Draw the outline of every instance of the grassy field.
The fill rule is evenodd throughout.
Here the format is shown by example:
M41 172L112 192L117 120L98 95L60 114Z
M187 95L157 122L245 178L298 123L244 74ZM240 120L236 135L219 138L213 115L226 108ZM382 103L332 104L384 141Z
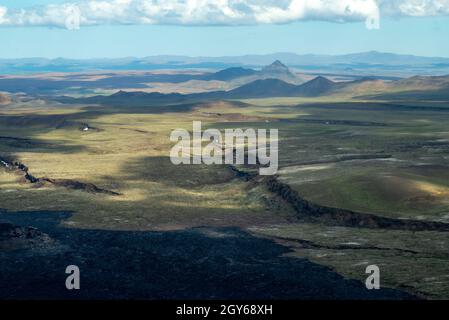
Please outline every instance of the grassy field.
M449 243L449 234L439 232L425 232L393 231L332 227L314 224L302 223L267 227L254 227L250 229L254 234L274 238L279 243L290 247L293 251L289 256L309 258L313 262L330 266L338 272L348 277L362 281L366 280L365 267L372 264L378 265L381 271L381 281L383 285L410 291L422 297L440 299L448 296L449 266L447 262L449 258L447 250Z
M249 192L245 183L237 180L228 168L221 166L175 166L170 163L169 152L172 144L168 138L172 129L179 128L191 129L192 120L202 120L206 123L216 120L209 115L205 116L199 111L181 113L151 114L138 109L136 113L119 113L100 110L84 116L82 108L74 109L69 112L49 106L48 110L41 110L38 118L34 109L20 109L3 113L0 119L1 125L0 136L27 139L26 143L22 141L11 144L11 140L1 139L0 154L13 156L28 166L34 176L58 179L70 179L92 183L98 186L122 194L118 196L101 195L46 186L38 188L19 182L16 176L2 170L0 192L2 208L15 211L36 210L68 210L78 212L68 224L78 227L133 229L175 229L201 225L248 225L258 221L262 223L278 222L290 214L288 210L275 213L266 210L264 199L257 191ZM78 125L56 128L57 124L65 121L75 121L80 124L87 123L95 130L83 132ZM64 118L51 125L51 118L62 114Z

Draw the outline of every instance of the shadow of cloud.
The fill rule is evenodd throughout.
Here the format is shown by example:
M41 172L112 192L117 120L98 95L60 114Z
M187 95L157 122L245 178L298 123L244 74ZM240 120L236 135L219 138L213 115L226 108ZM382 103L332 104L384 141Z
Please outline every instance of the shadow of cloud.
M160 232L138 232L87 230L61 227L58 222L69 217L71 213L51 212L8 212L0 210L0 220L21 226L32 226L49 235L63 250L34 251L30 249L10 252L0 252L0 297L4 299L286 299L415 299L412 295L393 289L367 290L361 282L346 279L327 268L304 259L284 257L290 250L268 239L262 239L236 228L196 228L182 231ZM77 265L80 269L82 290L65 290L65 268L69 265Z
M47 133L54 130L66 128L74 128L79 129L82 125L75 120L84 119L89 113L80 112L74 114L38 115L34 114L26 115L0 115L0 125L2 130L0 132L0 152L5 152L10 153L21 152L29 150L38 153L54 152L65 153L74 153L86 150L86 147L82 145L66 144L65 141L51 140L45 140L34 137L38 134Z
M145 180L165 184L163 185L185 188L201 187L207 185L227 183L233 180L236 176L224 165L186 165L188 164L175 165L171 162L170 157L143 157L135 160L125 165L122 169L123 174L129 179L134 180Z

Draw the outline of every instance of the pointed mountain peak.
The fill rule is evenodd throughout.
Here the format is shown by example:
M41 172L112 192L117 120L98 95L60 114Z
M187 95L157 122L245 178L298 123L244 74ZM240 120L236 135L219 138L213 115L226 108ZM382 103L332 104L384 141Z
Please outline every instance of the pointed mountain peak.
M148 93L140 91L129 91L119 90L119 91L111 95L113 97L135 97L148 95Z
M128 94L129 93L123 90L120 90L115 93L111 95L113 96L120 96Z
M317 77L313 79L310 81L308 82L312 83L329 84L334 84L334 82L325 77L321 76L317 76Z
M287 68L287 66L283 64L280 60L278 60L274 61L271 65L271 66L280 67Z
M263 68L262 71L289 71L288 67L281 62L282 61L276 60L271 64Z
M276 60L271 64L265 67L261 70L261 73L266 76L271 76L275 77L280 76L294 77L294 74L290 71L288 67L278 60Z

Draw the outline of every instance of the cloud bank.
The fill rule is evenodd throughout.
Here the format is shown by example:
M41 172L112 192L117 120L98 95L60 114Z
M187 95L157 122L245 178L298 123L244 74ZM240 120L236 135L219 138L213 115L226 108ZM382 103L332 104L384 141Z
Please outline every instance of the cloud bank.
M379 0L378 2L383 14L390 16L408 16L415 17L436 16L440 16L449 15L449 0Z
M379 29L380 16L426 16L449 15L449 0L83 0L66 3L19 9L9 9L0 5L0 26L51 26L72 29L77 29L83 26L114 24L149 24L172 25L246 25L269 24L283 24L305 20L315 20L337 22L342 23L347 22L364 21L368 29Z

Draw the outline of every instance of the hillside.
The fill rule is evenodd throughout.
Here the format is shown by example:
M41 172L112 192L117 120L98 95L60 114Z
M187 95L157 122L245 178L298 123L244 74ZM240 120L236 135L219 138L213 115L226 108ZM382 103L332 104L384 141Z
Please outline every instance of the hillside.
M432 90L449 89L449 76L415 76L413 77L393 82L390 86L392 89L401 90Z
M169 103L181 103L187 100L188 97L194 95L184 95L176 93L166 94L155 92L150 93L142 92L127 92L122 90L114 94L108 96L100 95L90 97L76 98L64 96L53 99L56 101L69 104L73 103L96 104L115 106L143 107L150 106L156 103L166 104Z
M299 75L291 70L284 64L281 61L277 60L270 64L264 67L257 73L258 79L269 79L273 78L281 80L285 82L291 83L296 85L301 84L305 82L307 78L303 75Z
M410 78L400 80L387 83L383 91L372 95L366 95L371 92L364 92L363 98L387 100L411 100L444 101L449 101L449 76L415 76Z
M278 79L266 79L262 80L258 80L229 91L224 93L224 97L229 98L258 98L263 97L286 96L290 96L294 95L296 90L297 90L298 86L288 83Z
M333 90L337 89L340 85L322 76L318 76L318 77L299 86L298 85L296 90L294 96L317 96L329 93Z
M257 71L250 69L239 67L231 67L233 68L228 68L217 72L212 74L209 74L201 78L201 80L210 81L210 80L227 81L233 80L237 78L251 76L257 74Z
M213 80L233 82L234 86L242 86L258 80L273 79L277 79L294 84L300 84L306 81L306 77L299 75L292 71L280 61L277 60L272 63L263 67L261 70L257 70L240 67L235 67L229 68L210 74L204 76L200 79L208 81Z
M328 93L337 88L337 84L326 78L320 76L301 85L294 85L278 79L272 79L258 80L230 91L226 92L226 98L252 98L275 97L311 96L317 96Z
M277 76L287 76L294 77L295 75L291 72L289 68L280 61L276 60L271 64L264 67L262 69L259 74L270 77Z

